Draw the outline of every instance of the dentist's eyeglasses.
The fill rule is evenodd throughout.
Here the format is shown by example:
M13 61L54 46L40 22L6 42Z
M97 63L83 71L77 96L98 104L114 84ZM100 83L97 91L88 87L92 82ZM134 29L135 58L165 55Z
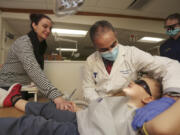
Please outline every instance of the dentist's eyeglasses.
M176 24L164 26L165 29L170 30L174 30L177 25L180 25L180 23L176 23Z
M138 85L139 85L144 88L145 91L151 96L152 96L150 89L147 83L143 80L135 80L134 82Z

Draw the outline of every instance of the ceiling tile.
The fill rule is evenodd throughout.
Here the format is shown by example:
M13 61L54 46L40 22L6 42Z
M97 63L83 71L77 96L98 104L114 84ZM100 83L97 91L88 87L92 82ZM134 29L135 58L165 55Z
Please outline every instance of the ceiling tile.
M103 7L110 8L125 9L134 1L132 0L101 0L97 3L97 7L102 7L105 8Z

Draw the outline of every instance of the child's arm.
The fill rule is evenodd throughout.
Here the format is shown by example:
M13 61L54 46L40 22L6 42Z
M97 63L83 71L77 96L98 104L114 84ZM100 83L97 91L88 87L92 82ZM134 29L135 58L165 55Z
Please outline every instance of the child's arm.
M178 99L172 106L162 113L156 117L152 120L145 123L145 127L147 131L150 135L179 135L180 133L180 99Z
M153 119L159 115L163 112L167 110L170 107L177 101L173 99L168 97L163 97L163 98L156 100L153 101L149 103L143 107L140 108L136 110L136 112L132 122L132 126L134 130L141 129L144 124L145 123L152 120Z

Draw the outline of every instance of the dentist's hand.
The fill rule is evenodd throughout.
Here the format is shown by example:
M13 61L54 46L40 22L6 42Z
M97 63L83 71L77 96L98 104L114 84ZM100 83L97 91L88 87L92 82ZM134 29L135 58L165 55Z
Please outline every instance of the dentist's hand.
M73 103L69 101L64 100L62 97L58 97L54 99L54 103L56 104L56 108L62 110L66 110L74 112L75 111L74 108Z

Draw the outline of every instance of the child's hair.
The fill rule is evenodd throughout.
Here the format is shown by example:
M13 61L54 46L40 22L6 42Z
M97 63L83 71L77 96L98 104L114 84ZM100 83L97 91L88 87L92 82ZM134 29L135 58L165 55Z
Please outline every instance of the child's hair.
M149 87L153 97L156 99L160 98L162 95L162 85L160 80L154 79L148 76L144 77L143 78L143 79L148 80L150 81L147 81L147 83Z

